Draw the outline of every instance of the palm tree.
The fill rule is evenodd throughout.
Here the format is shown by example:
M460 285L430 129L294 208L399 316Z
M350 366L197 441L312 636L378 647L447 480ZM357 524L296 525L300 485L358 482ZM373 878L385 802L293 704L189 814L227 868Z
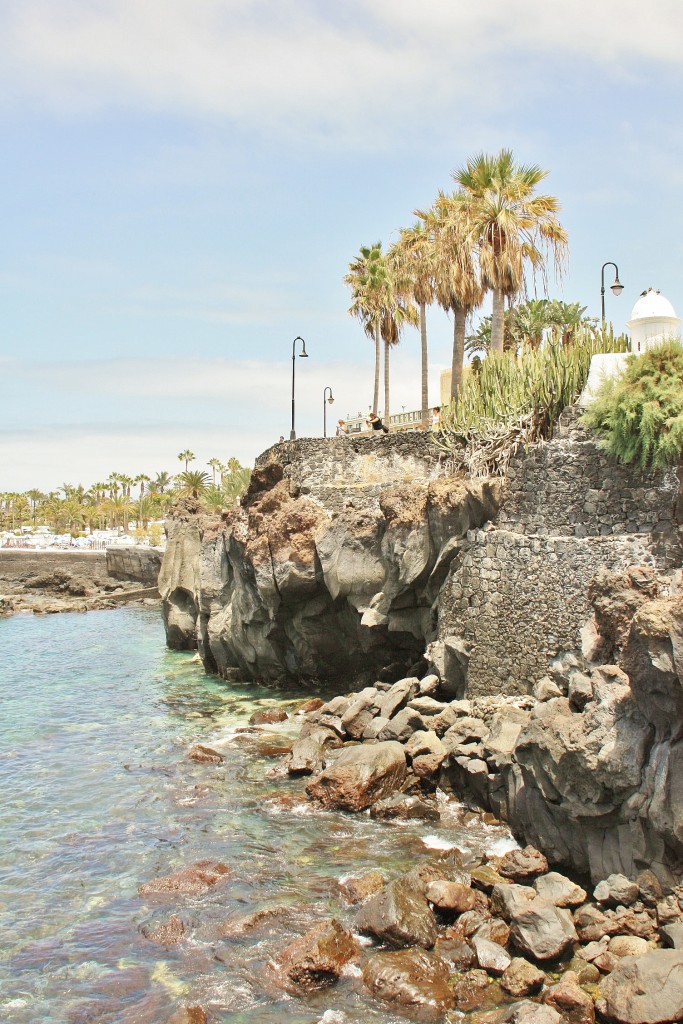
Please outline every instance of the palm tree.
M434 248L432 236L424 223L417 222L411 229L402 229L398 240L389 251L387 257L398 292L412 299L417 305L419 312L421 347L421 414L422 424L426 427L429 421L428 368L428 356L426 314L426 306L434 300Z
M431 236L434 250L434 290L437 301L446 310L453 314L453 339L451 381L451 399L457 401L463 374L466 326L468 314L482 302L483 292L478 275L469 238L469 226L464 209L455 196L440 192L430 211L417 212Z
M167 471L160 471L152 483L152 487L155 492L162 495L172 484L172 477Z
M208 473L201 471L189 471L187 470L177 476L177 479L181 486L181 495L190 495L195 498L206 491L210 478Z
M179 453L177 457L180 461L185 463L185 472L189 471L188 470L188 466L189 462L194 461L196 457L195 454L188 449L187 449Z
M386 294L385 306L381 309L380 322L380 333L384 343L384 409L383 414L386 425L389 426L390 414L390 349L399 343L403 329L407 325L417 326L418 322L418 315L416 307L408 301L393 292Z
M465 168L454 172L453 177L461 189L457 196L465 211L470 242L477 255L482 284L493 292L492 348L494 355L503 352L503 316L505 295L510 298L524 290L526 269L529 265L533 272L545 270L547 254L552 254L557 271L566 253L567 235L556 216L560 209L558 200L552 195L535 195L535 188L548 174L537 165L516 165L511 150L504 149L496 156L480 154L469 160Z
M222 465L221 461L217 458L213 458L206 463L211 467L212 471L212 484L215 488L216 484L216 471L222 469Z
M133 480L133 484L140 484L139 499L142 500L145 493L145 485L151 483L151 478L146 474L140 472Z
M381 358L381 310L386 301L386 293L391 290L390 276L382 250L382 243L378 242L369 247L362 246L359 253L349 265L349 271L343 280L352 289L352 302L348 313L360 321L367 336L373 339L375 344L375 368L372 412L376 414L378 405Z
M26 498L30 501L32 509L32 515L34 528L35 528L37 519L37 512L38 504L42 502L46 499L46 495L41 491L35 488L26 492Z

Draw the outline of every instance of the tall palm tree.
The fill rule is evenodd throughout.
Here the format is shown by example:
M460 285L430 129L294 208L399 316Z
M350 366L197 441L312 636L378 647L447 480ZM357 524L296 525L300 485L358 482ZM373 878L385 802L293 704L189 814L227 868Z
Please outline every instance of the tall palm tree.
M348 313L360 321L367 336L375 341L375 369L372 411L376 414L379 400L379 386L381 362L381 310L391 286L390 274L382 250L382 243L378 242L371 246L362 246L359 253L349 265L349 271L345 276L344 281L352 290L352 302Z
M180 461L185 463L185 472L189 471L188 470L188 466L189 462L194 461L196 457L195 454L188 449L187 449L179 453L177 457Z
M390 350L400 342L403 330L406 325L418 326L418 313L416 307L409 301L392 291L385 297L385 304L381 310L380 321L380 332L384 345L384 406L383 415L385 423L389 426L390 412Z
M155 493L162 494L172 485L172 477L167 471L160 471L156 476L152 483L152 487Z
M481 153L469 160L466 167L452 174L460 189L457 195L466 213L470 242L476 250L482 284L493 292L492 351L500 354L503 350L503 317L505 297L511 298L524 290L526 269L544 274L547 255L552 255L558 272L567 251L567 233L556 218L561 206L555 196L535 194L536 187L549 173L536 165L517 165L511 150L503 149L496 157Z
M455 196L440 191L435 202L430 210L417 212L432 240L434 272L434 294L440 306L453 314L453 338L451 380L451 399L457 401L463 375L466 325L469 313L482 303L483 293L469 237L469 223L464 209Z
M434 300L434 251L433 240L429 231L423 223L417 222L411 229L402 229L398 240L389 251L387 256L397 291L416 302L419 312L421 351L421 422L426 427L429 421L428 371L428 355L426 313L426 306Z
M211 458L207 464L212 468L212 484L215 488L216 484L216 471L221 470L222 466L222 462L217 458Z

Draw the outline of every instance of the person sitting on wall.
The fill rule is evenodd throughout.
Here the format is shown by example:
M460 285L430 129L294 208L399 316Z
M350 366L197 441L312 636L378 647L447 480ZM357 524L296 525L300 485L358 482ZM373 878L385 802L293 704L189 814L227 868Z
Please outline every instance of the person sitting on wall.
M346 423L343 419L339 419L336 429L336 435L337 437L341 436L345 436L347 432Z
M441 431L441 408L438 406L433 408L431 427L433 431Z
M373 412L368 415L368 421L374 431L382 431L386 434L390 433L389 432L389 428L384 425L382 421L376 413Z

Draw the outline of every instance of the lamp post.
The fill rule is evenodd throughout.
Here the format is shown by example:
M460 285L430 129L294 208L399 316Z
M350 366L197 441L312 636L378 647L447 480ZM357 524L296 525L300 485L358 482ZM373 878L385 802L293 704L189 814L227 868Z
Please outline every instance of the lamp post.
M292 346L292 393L291 404L292 406L290 440L296 440L295 423L295 350L297 341L301 341L302 350L299 354L300 358L308 357L305 347L305 340L298 335L293 341Z
M326 412L327 404L333 404L334 400L331 387L327 386L324 390L323 397L323 410L324 432L324 437L327 438L326 417ZM327 393L329 390L329 397L327 397Z
M623 286L619 280L619 273L616 263L609 261L604 263L601 269L601 319L603 327L605 323L605 294L604 271L607 266L612 266L615 270L615 281L609 288L617 298L623 292Z

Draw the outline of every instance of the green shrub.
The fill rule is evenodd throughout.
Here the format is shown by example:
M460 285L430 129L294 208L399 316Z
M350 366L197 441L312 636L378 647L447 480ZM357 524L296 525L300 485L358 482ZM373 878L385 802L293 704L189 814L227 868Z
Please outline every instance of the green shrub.
M518 355L506 353L501 356L489 356L481 362L478 372L467 376L457 400L442 412L442 432L436 436L437 443L448 452L458 467L473 475L503 474L513 452L520 446L550 437L562 411L577 400L586 383L592 356L598 353L628 351L628 340L623 336L616 337L610 332L598 333L586 328L578 331L571 344L564 344L558 331L539 348L523 347Z
M643 469L660 470L680 462L683 454L683 347L679 341L668 340L642 354L629 359L624 373L617 379L604 381L583 417L583 422L599 432L605 449L624 463L636 463Z

